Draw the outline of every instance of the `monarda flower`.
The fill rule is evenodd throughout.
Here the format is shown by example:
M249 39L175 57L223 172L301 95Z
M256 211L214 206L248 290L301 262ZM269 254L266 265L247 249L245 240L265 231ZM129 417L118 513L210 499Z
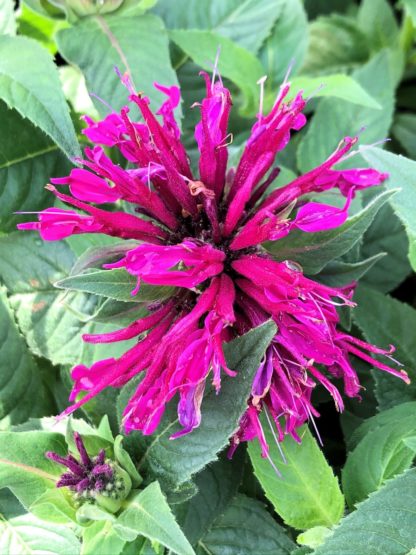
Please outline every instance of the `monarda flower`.
M104 449L101 449L97 456L93 457L89 456L79 432L74 432L74 441L79 454L79 460L70 453L65 458L51 451L45 453L46 457L68 469L59 479L56 484L57 488L68 487L71 491L77 504L84 502L97 504L111 512L118 512L122 502L130 492L132 485L131 479L128 473L113 461L107 458Z
M407 373L372 358L371 354L390 356L394 349L382 350L344 332L339 326L338 305L354 306L352 299L354 284L341 288L330 287L306 277L296 260L276 261L262 245L267 241L278 241L295 229L311 234L340 226L346 221L350 204L356 192L381 183L388 176L373 169L335 169L358 139L345 136L334 153L319 166L282 187L269 190L280 169L274 166L277 153L286 147L292 133L305 126L305 100L300 92L290 101L285 101L291 85L284 83L269 114L258 114L237 168L227 168L228 120L232 103L230 93L223 83L204 74L207 94L198 107L202 116L194 132L200 155L198 172L192 171L173 112L180 101L179 88L154 85L168 97L154 115L148 98L135 92L127 76L121 78L130 91L129 100L138 107L143 121L132 121L127 106L97 122L85 117L87 127L83 132L96 146L85 149L85 159L66 178L52 179L51 192L72 209L50 208L40 213L37 222L19 224L20 229L38 230L43 240L58 240L79 233L102 233L132 241L132 248L108 268L123 268L137 279L136 295L143 283L177 288L171 298L148 306L148 314L125 328L107 334L83 335L84 342L106 343L137 338L137 343L120 357L97 361L89 368L80 364L71 371L74 384L70 399L74 403L63 413L68 415L108 387L121 387L140 373L144 376L124 410L124 431L141 430L144 435L154 433L168 404L176 395L180 429L172 438L187 434L200 425L204 392L209 381L219 393L224 373L231 379L236 373L228 368L223 351L223 344L272 318L279 328L255 374L247 410L232 441L231 452L239 442L259 438L264 456L268 456L268 448L259 418L262 408L274 423L279 441L288 433L298 441L297 428L319 414L310 402L313 389L319 383L330 392L340 412L344 402L332 378L343 379L345 396L357 397L361 386L350 359L351 354L408 382ZM306 200L308 195L330 190L336 189L346 198L343 208ZM115 164L102 147L118 149L128 163L125 168ZM131 206L128 211L119 211L120 200ZM98 206L118 203L113 212Z

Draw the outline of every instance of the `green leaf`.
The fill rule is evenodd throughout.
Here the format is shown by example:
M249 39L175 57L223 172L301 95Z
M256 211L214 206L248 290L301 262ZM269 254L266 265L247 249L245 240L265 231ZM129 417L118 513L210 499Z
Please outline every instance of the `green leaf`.
M368 432L349 455L343 470L342 478L343 490L348 504L351 508L358 502L366 498L368 494L379 489L384 482L410 467L415 456L414 452L404 444L404 438L416 434L416 424L414 416L410 416L399 421L395 419Z
M360 504L356 510L341 521L340 525L334 530L334 534L326 540L326 542L315 551L313 555L333 555L337 554L348 555L408 555L416 544L416 513L414 509L414 493L416 486L416 469L411 469L395 479L390 481L376 493L370 495L369 499Z
M74 532L66 527L44 522L31 515L24 515L5 521L0 521L0 553L14 555L42 555L56 553L60 555L78 555L80 552L80 544Z
M254 555L289 555L295 546L286 534L284 529L276 523L267 511L263 504L242 494L238 494L231 502L223 513L218 516L204 536L199 540L196 550L197 555Z
M71 66L63 66L59 68L59 74L64 94L66 98L72 106L75 112L83 115L86 114L97 120L99 119L99 115L92 102L87 89L84 76L78 68Z
M90 521L107 522L107 521L114 522L115 518L113 514L108 512L107 509L102 508L97 504L87 503L83 503L78 509L76 513L76 520L83 524ZM117 501L111 501L109 502L117 503Z
M141 484L143 480L136 468L129 454L122 446L123 436L119 435L115 438L114 445L114 454L117 461L129 474L132 481L133 488L137 487Z
M358 66L366 61L369 54L369 50L367 38L353 19L336 14L332 14L327 17L321 17L311 23L309 27L310 38L308 51L302 68L302 72L309 74L332 73L338 71L345 73L349 70Z
M18 232L0 238L0 256L2 263L0 270L0 277L9 292L9 299L20 329L30 349L34 354L48 358L55 364L75 362L79 357L82 347L80 332L83 324L62 305L62 296L52 284L68 274L74 262L73 253L64 242L44 242L35 234ZM85 310L87 301L82 295L78 295L77 304Z
M200 30L175 30L170 32L170 37L194 62L206 70L210 71L218 49L221 48L221 53L218 64L218 70L221 75L229 79L240 88L245 98L245 104L242 108L249 112L253 111L257 105L258 91L257 80L264 74L264 68L254 55L244 48L234 43L229 39L213 32Z
M382 292L388 292L396 288L411 272L411 268L407 257L408 245L408 241L404 227L399 219L395 214L390 204L386 203L381 208L374 219L372 223L364 234L361 249L361 255L364 257L373 257L382 252L388 256L381 257L376 263L363 277L362 282Z
M168 504L157 482L154 482L138 493L132 498L129 499L127 507L119 516L114 524L114 529L121 538L127 541L133 541L138 535L142 535L152 540L160 543L178 555L195 555L191 546L176 522Z
M376 382L376 395L381 411L391 407L397 404L416 399L416 345L415 341L416 317L416 310L410 306L374 290L362 286L357 289L354 300L358 303L352 314L354 321L363 333L366 341L387 349L390 344L394 344L397 350L394 354L395 358L403 364L403 368L407 371L412 383L408 385L398 378L375 368L374 374Z
M88 17L76 23L73 27L59 31L56 38L61 55L70 63L80 68L85 77L88 90L98 95L116 111L128 103L128 92L121 83L114 70L114 66L118 67L122 73L128 72L137 90L142 91L151 99L153 107L160 105L165 96L152 86L155 81L170 86L177 84L177 77L170 64L167 35L162 21L154 15L147 14L143 16L124 17L116 15ZM93 102L100 115L107 115L109 109L94 98Z
M269 460L261 457L261 450L258 442L250 442L248 449L255 473L267 497L286 524L300 530L320 526L331 527L339 521L344 511L344 499L339 487L338 481L314 438L306 427L302 428L299 434L303 441L299 444L290 436L286 436L281 445L287 464L284 463L274 440L272 433L267 425L267 421L263 420L263 426L270 449L270 456L282 475L281 479L276 473Z
M392 47L397 43L399 34L399 28L394 13L393 9L390 5L387 0L363 0L358 11L357 21L360 28L368 37L368 43L372 50L376 51L384 47Z
M109 554L114 555L119 555L122 551L126 542L117 535L110 520L105 520L103 521L96 521L87 527L84 528L82 536L82 542L81 555L105 555Z
M60 85L58 73L51 56L46 50L35 41L24 37L16 37L0 36L0 96L11 108L15 108L22 116L27 118L46 133L63 151L70 159L81 154L67 105ZM24 64L20 63L24 58Z
M274 23L278 18L282 10L285 0L212 0L208 2L202 2L198 0L176 0L174 10L170 0L159 0L154 10L157 14L161 16L169 29L192 30L209 30L229 39L253 52L257 52L263 42L268 36Z
M320 546L333 532L329 528L322 526L316 526L298 535L296 542L301 545L305 545L309 547L314 549Z
M273 555L287 554L293 548L293 544L285 534L281 527L275 524L261 504L242 496L236 496L244 468L245 456L245 451L240 449L230 461L223 453L218 461L208 466L196 476L195 482L199 492L184 506L179 507L181 527L198 554L221 554L226 552L230 554L273 553ZM244 545L241 539L241 524L246 518L248 522L254 521L252 526L244 529ZM231 526L234 519L235 527Z
M362 424L353 432L353 434L349 440L348 446L350 450L355 448L360 441L364 439L366 435L384 426L389 425L394 421L400 422L400 421L408 418L415 414L416 408L416 402L404 402L377 414L369 418L366 418Z
M364 275L379 261L385 257L385 253L379 253L367 259L362 260L358 262L351 263L340 260L334 260L326 265L319 274L319 281L324 283L333 287L338 287L347 285L354 281L356 281Z
M314 97L336 97L361 106L372 108L380 110L381 106L358 82L348 75L340 74L327 75L316 77L311 77L301 76L291 79L291 90L287 98L293 98L299 90L303 90L305 98L311 95Z
M401 65L395 54L385 50L374 57L364 66L351 75L367 92L374 99L382 106L382 110L362 106L338 99L332 98L323 99L319 104L312 121L309 125L306 133L300 143L297 154L298 166L302 173L320 165L337 146L343 137L357 134L365 125L365 129L360 135L361 144L370 144L386 137L391 124L394 106L394 91L396 84L397 67ZM355 157L349 162L355 167L360 166L360 161Z
M416 115L414 114L400 113L396 115L392 131L394 135L401 145L405 150L407 155L411 158L416 158Z
M63 436L59 434L40 431L33 431L29 432L0 432L0 481L1 487L8 487L27 510L45 491L55 488L55 483L61 472L61 467L45 457L45 451L53 451L62 455L66 454L67 449Z
M245 453L241 450L236 453L232 460L223 455L216 461L208 466L194 478L197 492L187 503L180 507L180 514L179 523L183 531L192 545L196 545L208 531L218 515L224 512L237 492L242 476Z
M405 227L409 241L409 259L413 269L416 269L416 220L415 216L416 210L416 162L400 156L378 149L372 149L362 153L365 160L374 167L385 172L389 173L389 179L385 182L388 189L400 187L401 189L390 202L395 212Z
M9 109L4 102L0 101L0 119L2 123L2 132L0 136L0 231L15 231L17 222L30 221L34 219L33 213L29 215L13 214L18 211L28 211L33 212L51 205L53 201L51 194L44 188L51 176L60 176L65 174L69 171L70 165L64 154L59 149L43 132L21 116L16 110Z
M218 395L212 390L205 397L202 404L202 424L190 434L172 441L168 438L179 429L176 408L172 402L156 433L152 436L146 437L139 433L130 434L125 443L142 449L141 455L137 454L138 460L138 470L146 469L149 474L159 480L165 489L174 489L188 480L208 463L216 459L217 454L227 443L229 438L237 428L240 419L246 408L247 399L250 393L253 376L269 343L276 332L275 324L269 321L225 345L224 350L229 367L239 372L235 378L223 377L221 390ZM128 399L137 385L132 381L122 390L117 403L120 417Z
M20 334L7 298L5 288L0 286L0 425L0 429L7 429L10 425L24 422L30 417L36 417L43 416L48 407L48 397L40 376L40 370L36 362L30 353L24 340Z
M405 438L403 440L406 446L410 448L413 452L414 453L416 453L416 436L413 436Z
M23 3L33 11L38 14L52 19L63 18L63 15L61 10L53 5L51 2L43 0L23 0Z
M30 507L29 512L42 520L52 523L61 524L72 524L75 520L75 509L70 502L68 498L71 494L67 490L55 488L46 490Z
M27 513L16 497L8 488L4 488L0 490L0 504L2 517L6 519L10 519L14 517Z
M9 35L16 35L16 25L14 11L14 4L13 0L0 0L0 35L6 34Z
M306 233L299 230L292 231L289 237L273 242L266 243L266 248L279 260L293 260L299 263L307 274L316 274L330 261L346 253L361 239L363 234L370 225L378 211L390 197L392 193L384 191L370 201L362 210L351 217L341 226L331 230L314 233Z
M54 20L31 9L22 2L18 20L18 31L19 35L23 35L34 39L39 42L45 47L54 55L57 51L57 46L54 39L54 34L58 29L66 27L67 23L61 20Z
M284 0L282 10L270 34L266 39L259 52L259 57L265 68L265 74L269 77L265 85L266 91L270 91L274 90L276 95L277 88L282 82L291 63L294 64L292 71L296 71L302 64L307 50L309 36L309 32L306 13L301 0Z
M119 268L108 270L95 270L87 273L76 275L72 275L56 282L55 286L62 289L66 289L90 293L124 302L137 302L161 300L170 296L174 291L174 287L157 287L142 283L139 291L136 295L132 295L132 291L137 285L137 278L129 273L123 268Z
M410 16L414 26L416 23L416 1L414 0L401 0L400 4L404 7L406 11Z

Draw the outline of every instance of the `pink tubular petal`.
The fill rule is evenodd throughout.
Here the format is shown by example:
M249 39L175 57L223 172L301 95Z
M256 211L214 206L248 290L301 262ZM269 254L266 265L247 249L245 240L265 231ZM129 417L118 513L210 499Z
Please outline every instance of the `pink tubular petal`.
M139 277L147 283L155 285L165 285L192 288L209 278L218 274L223 270L224 253L207 244L199 246L189 240L178 245L166 246L155 246L144 244L128 252L122 260L113 264L105 265L109 268L125 267L128 272ZM186 268L182 270L173 269L181 264Z
M206 83L206 96L202 101L200 105L201 115L201 120L197 125L195 129L195 136L200 154L199 166L201 181L214 192L218 201L221 197L225 183L225 178L228 155L226 143L227 137L227 131L229 115L232 102L229 90L223 86L221 82L217 83L212 83L208 75L203 72Z
M276 102L269 115L259 118L258 122L253 126L252 133L239 163L229 195L230 202L224 226L224 235L228 236L234 230L253 191L259 182L263 178L274 162L276 153L285 147L290 137L291 129L298 130L306 121L301 112L306 104L300 93L288 104L284 104L283 100L290 88L287 84L282 90Z
M137 336L159 323L174 307L173 302L168 302L165 306L146 317L138 320L126 327L120 330L104 334L84 334L82 337L85 342L96 344L97 343L108 343L127 340Z
M72 197L59 192L52 186L46 187L55 194L55 196L64 202L85 211L91 215L96 223L101 225L102 232L112 236L116 236L127 239L144 239L150 242L159 243L162 238L166 237L166 233L161 228L150 222L142 220L130 214L123 212L109 212L89 205Z
M66 210L58 208L49 208L39 213L38 217L39 221L19 224L17 226L19 230L37 230L44 241L54 241L63 239L74 234L85 233L94 233L103 231L103 226L91 216L81 215L71 210Z
M180 88L176 86L166 87L155 82L153 87L165 94L168 98L161 106L157 112L157 114L163 116L164 127L176 140L180 139L181 134L174 115L174 109L180 104Z
M348 193L348 197L345 205L342 209L328 205L314 202L308 203L300 208L297 214L294 224L296 227L306 232L317 232L335 228L341 226L348 219L348 210L351 202L354 189L350 189Z
M111 203L120 199L121 195L115 188L111 188L105 180L86 170L78 168L72 170L67 178L50 179L53 184L68 184L72 195L79 200L96 203Z

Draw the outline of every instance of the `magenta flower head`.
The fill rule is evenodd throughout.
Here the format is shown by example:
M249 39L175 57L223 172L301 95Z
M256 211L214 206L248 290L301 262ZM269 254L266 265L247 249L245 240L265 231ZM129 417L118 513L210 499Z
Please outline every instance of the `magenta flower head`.
M71 490L77 503L85 502L96 503L106 509L115 512L120 508L122 500L127 496L131 489L132 484L129 474L114 462L106 457L104 449L101 449L97 456L91 458L87 453L82 439L78 432L74 432L74 439L79 455L79 460L69 453L65 458L53 452L46 452L45 456L51 460L66 467L68 471L61 475L55 486L59 488L67 487Z
M279 329L254 377L248 408L232 441L232 451L239 442L259 438L265 457L269 452L258 416L263 408L274 423L279 441L288 433L298 440L297 428L318 414L311 402L312 391L318 383L328 390L340 411L344 402L332 378L343 379L345 396L356 397L361 387L349 356L353 355L408 382L407 373L372 358L371 353L390 357L393 347L386 351L352 337L339 328L338 305L352 306L353 285L341 288L330 287L306 277L296 260L276 261L263 245L267 241L278 241L295 229L311 234L340 226L346 221L350 204L357 191L380 184L388 176L373 169L335 169L358 139L345 136L334 153L318 167L268 194L269 187L280 171L274 165L276 154L286 147L292 134L305 126L305 100L300 92L290 101L286 101L291 85L284 83L269 114L258 114L237 168L227 168L228 120L232 103L230 93L220 79L212 81L205 73L206 95L198 106L201 116L194 133L200 155L198 173L193 172L180 138L180 131L173 114L180 101L179 88L154 85L168 97L156 113L151 112L149 99L135 92L127 76L121 79L130 91L129 100L141 110L142 122L131 121L128 106L96 123L87 116L85 134L96 146L85 149L85 159L66 178L52 179L51 192L72 209L50 208L40 213L38 221L17 226L21 229L37 229L44 240L57 240L79 233L102 233L136 242L120 259L105 268L123 268L137 279L136 295L142 283L176 288L171 298L148 306L148 314L125 328L106 334L83 336L84 342L95 343L122 341L137 337L137 343L119 358L97 361L89 368L80 364L71 371L74 384L70 399L74 403L63 413L68 415L108 387L121 387L141 372L144 376L124 410L125 431L141 430L144 435L154 433L168 404L176 395L181 430L172 437L183 436L199 426L205 388L210 381L219 393L223 374L233 377L236 373L227 366L223 351L224 343L271 318ZM336 188L346 199L342 208L306 200L306 195L323 192ZM119 150L129 164L125 170L105 154L103 146ZM129 212L99 208L121 200L131 205Z

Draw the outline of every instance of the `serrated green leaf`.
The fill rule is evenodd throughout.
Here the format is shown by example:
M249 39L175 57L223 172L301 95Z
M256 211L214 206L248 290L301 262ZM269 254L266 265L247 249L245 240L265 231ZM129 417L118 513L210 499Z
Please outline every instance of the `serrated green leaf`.
M203 472L198 474L195 480L198 492L186 505L179 507L181 527L198 554L221 554L226 551L230 555L239 555L255 553L260 554L286 555L293 548L293 544L285 534L282 528L273 522L263 505L243 496L236 495L241 480L245 458L245 453L242 449L237 451L232 460L228 460L224 453L219 460L205 468ZM252 523L249 527L242 529L241 524L245 519Z
M331 286L336 287L344 286L354 281L356 281L364 275L379 261L385 257L385 253L382 252L367 259L356 262L345 262L341 260L335 260L329 263L323 268L319 274L319 281Z
M64 242L46 243L32 233L17 232L0 238L0 256L2 263L0 270L0 278L8 289L10 303L16 317L20 329L30 349L34 354L48 358L55 364L76 362L81 352L82 344L80 333L83 324L62 305L62 294L53 286L54 282L68 274L74 262L74 255ZM78 306L86 309L86 299L80 294L77 300Z
M416 162L400 156L378 149L372 149L367 151L363 152L363 156L367 162L377 169L383 168L382 171L389 173L389 178L386 183L387 189L397 188L401 189L390 202L395 212L402 222L405 227L409 241L409 259L413 269L416 269L416 220L415 216L416 210Z
M416 346L415 339L416 319L416 310L410 306L388 296L361 285L357 290L354 299L357 305L353 312L354 321L363 333L366 341L387 349L391 343L396 347L395 358L401 363L411 379L410 386L400 379L385 372L375 369L374 374L376 382L376 395L380 409L384 410L398 404L416 399Z
M368 434L382 427L390 424L395 421L399 422L415 414L416 408L416 402L405 402L385 410L369 418L366 418L362 424L355 430L349 439L348 446L350 450L354 449L363 438Z
M235 378L223 377L221 391L217 396L213 390L206 395L202 404L202 424L190 434L172 441L168 438L179 429L175 405L171 403L156 433L148 437L138 433L132 433L126 439L126 445L134 445L137 456L139 472L146 469L149 474L159 480L165 489L174 489L188 480L208 463L216 459L218 452L228 443L228 439L237 428L240 419L246 408L246 402L250 392L253 376L269 343L276 332L275 324L269 321L225 345L224 350L228 366L239 373ZM117 403L120 419L126 403L137 385L132 381L122 390Z
M46 133L65 153L70 158L74 158L81 154L67 105L60 85L58 73L51 56L39 43L25 37L16 37L0 36L0 97L12 108L16 109L22 116L27 118ZM26 60L24 64L20 63L22 59Z
M192 545L196 546L209 530L213 523L227 508L237 493L242 477L245 454L242 450L238 450L231 461L223 454L218 460L208 466L195 477L195 485L197 492L188 502L179 508L179 523L183 531Z
M360 250L363 257L372 257L378 255L376 254L382 252L387 255L381 258L365 274L362 279L362 283L367 285L384 293L388 292L396 288L411 272L411 268L407 256L408 246L408 242L404 226L394 212L390 204L386 203L381 208L374 219L372 223L364 234Z
M264 68L254 55L244 48L234 43L229 39L213 32L200 30L174 30L169 33L172 40L197 64L206 70L211 71L211 63L215 60L218 47L222 48L218 63L218 70L221 75L229 79L241 89L245 98L244 110L250 112L257 106L258 91L257 80L264 74Z
M288 237L274 242L269 242L265 245L267 249L277 260L293 260L299 263L307 274L316 274L330 261L346 253L358 242L373 220L378 211L390 197L390 192L381 193L367 204L362 210L351 217L341 226L331 230L314 233L306 233L299 230L293 230Z
M51 176L60 176L68 172L70 165L68 161L57 145L39 129L26 120L15 110L8 109L4 102L0 100L0 119L2 123L2 132L0 136L0 231L15 231L17 222L30 221L36 216L32 215L13 214L18 211L28 211L32 212L45 208L51 204L51 194L44 188Z
M29 432L0 432L0 481L1 487L8 487L27 510L45 491L55 488L55 483L61 472L60 466L45 457L45 451L53 451L62 455L66 454L66 446L63 436L59 434L39 431Z
M286 436L281 445L287 464L283 461L267 422L263 419L263 427L270 449L270 456L282 475L281 479L276 473L269 460L261 457L261 450L258 442L251 442L248 449L255 473L267 497L286 524L300 530L320 526L331 527L341 519L344 511L344 498L339 487L338 481L314 438L306 427L302 428L299 434L303 441L299 444L290 436Z
M30 352L23 338L20 334L14 318L4 287L0 287L0 429L6 429L12 425L26 421L30 417L42 417L48 409L48 396L40 375L40 369Z
M77 275L72 275L56 282L55 286L61 289L66 289L90 293L119 301L141 303L139 302L161 300L170 296L174 291L174 287L157 287L142 283L138 294L132 295L132 291L137 287L137 278L129 273L123 268L119 268L108 270L96 270Z
M335 528L334 533L326 542L315 551L313 555L333 555L337 554L348 555L409 555L416 542L416 513L414 509L414 493L416 486L416 469L411 469L395 479L390 481L376 493L370 495L369 499L360 504L355 511L342 520L339 526Z
M113 526L118 535L126 541L133 541L138 535L142 535L152 540L160 543L178 555L195 555L191 546L176 522L168 504L157 482L153 482L143 490L136 494L134 497L129 499L127 507L119 516Z
M327 98L320 101L312 121L300 143L297 154L298 166L302 173L320 165L337 146L342 138L346 136L351 136L360 132L360 138L361 144L371 144L386 137L391 124L394 106L394 93L397 77L397 67L400 67L400 63L395 54L384 49L361 68L353 72L352 76L383 108L382 110L361 106L337 99ZM347 162L355 167L360 166L360 162L356 157Z
M80 544L78 539L73 531L66 527L44 522L29 514L10 519L9 521L0 521L0 553L14 555L44 555L50 553L59 553L59 555L78 555L80 552Z
M416 424L414 416L410 416L399 421L394 420L369 432L365 436L348 456L342 475L343 490L349 506L353 507L356 503L366 498L368 494L379 489L384 482L410 467L415 455L413 451L406 446L403 439L416 433Z
M128 91L124 88L114 70L114 66L118 67L122 73L128 72L137 90L142 91L151 99L153 107L157 107L164 99L164 95L152 86L155 81L170 86L177 84L177 77L170 64L167 35L162 21L157 17L150 14L126 17L117 14L105 16L92 16L79 21L70 28L59 31L56 37L60 53L69 63L79 67L85 77L88 90L98 95L116 111L128 103ZM109 109L94 97L93 102L100 115L107 115ZM180 114L180 108L176 111Z
M238 494L230 503L225 511L217 517L205 535L199 541L196 548L196 555L253 555L289 555L294 548L294 544L287 536L284 529L276 523L266 510L263 504L242 494Z
M284 0L282 10L268 37L266 39L260 50L258 55L265 68L265 73L268 77L265 86L267 91L277 90L288 70L290 64L294 64L292 70L294 72L302 65L307 49L309 38L309 32L307 18L302 0Z
M170 0L159 0L153 11L162 17L169 29L194 30L198 29L211 31L225 37L255 53L260 47L269 34L274 23L278 18L282 10L285 0L212 0L208 2L202 2L198 0L176 0L173 10Z
M403 443L413 451L413 453L416 453L416 436L412 436L410 437L404 438Z

